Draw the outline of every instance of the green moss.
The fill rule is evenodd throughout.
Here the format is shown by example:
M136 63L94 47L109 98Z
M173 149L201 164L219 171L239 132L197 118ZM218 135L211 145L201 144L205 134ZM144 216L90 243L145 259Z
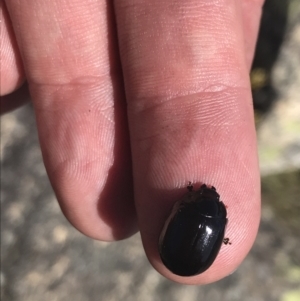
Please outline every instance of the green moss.
M265 147L262 151L262 148L259 153L259 157L261 162L268 162L276 160L281 157L281 153L279 149L274 147L268 147L270 148Z
M300 299L300 291L299 289L297 290L291 290L286 292L281 296L280 301L299 301Z
M263 202L271 206L276 216L280 221L282 223L297 235L299 234L300 224L300 169L293 172L267 176L262 178L262 198Z

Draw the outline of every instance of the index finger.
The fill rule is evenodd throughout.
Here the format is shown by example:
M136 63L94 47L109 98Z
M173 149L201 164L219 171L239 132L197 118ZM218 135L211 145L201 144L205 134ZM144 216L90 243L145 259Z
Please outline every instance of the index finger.
M248 72L248 63L244 46L241 2L232 0L222 1L171 1L118 0L115 5L119 37L119 44L123 69L128 107L128 116L131 139L136 206L144 247L150 261L159 272L171 279L182 283L197 284L213 282L229 274L240 264L253 244L258 228L260 212L260 186L252 103ZM232 241L232 246L222 248L218 257L209 270L197 276L184 278L172 274L161 262L158 251L158 240L160 232L173 204L183 193L188 181L195 183L205 183L216 187L221 196L221 200L228 206L228 225L226 234Z

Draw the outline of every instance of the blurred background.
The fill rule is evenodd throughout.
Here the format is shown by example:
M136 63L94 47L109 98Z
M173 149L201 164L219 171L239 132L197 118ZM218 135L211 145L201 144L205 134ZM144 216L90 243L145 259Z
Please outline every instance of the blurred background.
M265 5L258 45L251 75L257 130L262 181L262 218L258 236L249 255L236 272L219 282L205 286L185 286L174 283L159 275L148 263L138 234L124 241L109 243L94 241L82 235L67 222L60 210L46 175L39 148L33 111L30 104L1 117L1 288L3 301L69 301L98 300L111 301L158 300L269 301L300 301L300 295L300 94L300 0L267 0Z

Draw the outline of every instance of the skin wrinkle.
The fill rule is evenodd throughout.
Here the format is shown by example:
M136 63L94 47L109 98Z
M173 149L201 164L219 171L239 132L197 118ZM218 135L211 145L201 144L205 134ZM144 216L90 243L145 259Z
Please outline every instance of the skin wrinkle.
M119 105L117 103L111 102L110 99L113 93L113 85L108 78L104 81L97 80L97 77L84 77L79 79L75 79L71 82L67 84L51 84L37 83L31 84L31 90L41 94L41 91L47 91L47 93L42 93L43 102L37 103L35 109L40 111L44 111L51 112L60 111L60 105L68 101L67 95L70 93L75 93L80 95L80 98L88 100L88 102L85 101L81 102L75 101L81 108L81 112L89 111L87 109L97 109L98 112L108 111L110 108L113 112L114 107ZM59 106L54 106L53 103L57 103ZM79 91L78 93L75 91Z
M199 99L205 99L207 103L211 99L215 98L215 100L210 102L213 107L215 103L222 104L223 100L222 96L223 97L228 100L228 96L234 98L234 95L240 92L249 90L249 83L244 87L238 86L234 84L231 86L227 86L222 84L218 85L210 85L209 82L207 86L203 86L201 91L193 91L183 90L180 92L176 93L169 91L169 94L165 95L161 95L141 98L134 100L134 102L129 102L127 106L128 113L135 115L142 114L149 110L151 110L170 103L176 102L176 100L190 97L194 98L198 96ZM195 104L193 103L195 102L190 103L190 102L181 106L188 107ZM202 103L200 100L199 105ZM232 91L236 90L236 92Z
M47 79L43 77L35 79L31 78L30 84L38 86L43 84L45 87L71 85L78 86L76 85L90 86L94 85L100 87L102 83L109 83L113 80L121 80L120 70L121 70L119 66L114 68L115 69L110 68L106 68L101 66L100 70L102 71L102 74L97 73L97 75L91 74L83 74L85 75L80 74L77 76L73 76L69 78L62 79L62 77L57 77L57 73L62 72L59 70L55 71L55 73L51 74L51 80Z
M180 129L183 128L183 124L192 123L194 127L196 126L203 129L210 126L221 127L233 125L231 126L235 127L242 122L241 114L239 104L236 100L243 90L237 89L227 89L229 96L226 95L222 92L215 92L203 93L175 98L162 103L156 104L156 102L151 101L152 106L147 107L146 109L133 112L129 110L129 114L134 116L144 122L136 121L142 126L133 129L136 142L140 143L149 140L148 144L151 144L151 138L160 136L161 135L168 136L168 132L173 131L179 136L181 132ZM223 110L220 110L219 104L224 104L224 99L226 99L226 105ZM154 120L161 120L160 123L149 125ZM175 107L181 107L177 110L172 109ZM145 116L153 116L150 118L145 119ZM188 102L184 101L188 96ZM205 99L205 101L199 101L199 99ZM148 135L148 129L152 129ZM175 119L177 123L174 124Z
M188 72L188 69L182 73L180 70L176 71L173 75L173 70L166 71L164 75L157 74L153 74L147 77L143 76L143 84L139 83L138 89L134 95L129 94L130 102L134 106L142 106L145 95L153 100L157 99L162 100L182 95L187 95L204 91L211 86L216 86L225 87L223 90L227 87L234 87L249 88L249 81L241 82L241 80L236 80L233 78L241 78L239 70L232 70L232 73L238 74L233 77L228 73L227 67L217 64L219 69L218 70L208 70L205 66L199 71ZM140 78L132 78L133 83L140 82ZM220 73L225 74L220 83L219 79ZM179 84L175 89L174 83ZM207 76L203 76L204 72ZM189 75L185 76L186 72Z

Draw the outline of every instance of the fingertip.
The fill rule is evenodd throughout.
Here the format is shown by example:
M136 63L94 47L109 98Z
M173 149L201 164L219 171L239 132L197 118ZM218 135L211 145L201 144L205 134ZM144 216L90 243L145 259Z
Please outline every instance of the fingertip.
M199 275L184 277L176 275L169 270L163 263L160 256L159 245L159 237L165 222L168 218L171 210L170 206L166 205L168 197L165 198L164 204L160 209L166 213L157 213L156 219L152 218L157 222L146 228L145 225L141 225L141 233L146 254L150 262L157 271L165 277L177 283L195 285L202 285L215 282L231 274L236 270L246 257L252 247L257 234L260 220L260 202L259 183L256 190L249 196L246 190L243 192L238 189L238 194L232 193L232 189L236 190L234 185L218 185L215 183L217 190L220 194L221 200L227 207L228 217L228 222L226 227L225 236L229 238L230 244L223 243L219 252L213 264L205 271ZM171 199L173 199L173 204L181 194L178 190L175 198L173 193L169 193ZM158 200L161 205L164 202ZM156 221L161 220L161 222Z
M110 242L127 238L136 233L138 229L132 195L129 189L125 191L121 189L116 194L116 191L107 186L99 193L94 188L94 193L91 189L86 190L81 185L80 189L66 189L66 187L61 186L64 190L57 189L57 198L63 213L71 224L81 233L93 239Z

